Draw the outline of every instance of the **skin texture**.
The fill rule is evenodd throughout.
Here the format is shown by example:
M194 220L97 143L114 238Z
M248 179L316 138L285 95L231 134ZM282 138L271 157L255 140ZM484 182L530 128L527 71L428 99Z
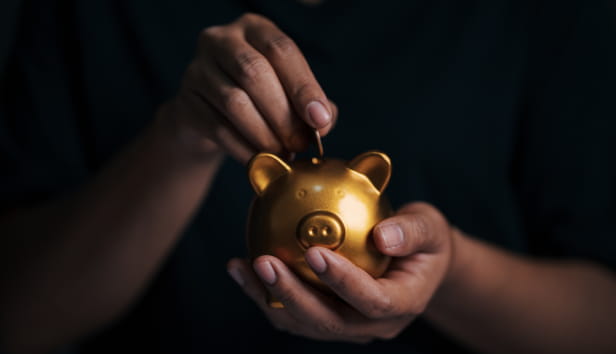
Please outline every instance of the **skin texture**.
M139 297L203 199L225 154L244 164L257 150L288 155L307 147L311 128L325 135L333 128L337 114L335 105L328 100L296 45L267 19L249 14L228 25L206 28L200 36L195 57L187 69L177 96L162 106L151 125L92 179L72 193L47 202L6 210L0 216L0 256L4 266L0 268L0 340L11 353L42 353L79 339L118 318ZM396 337L416 316L422 314L463 342L480 351L501 352L614 352L615 307L616 287L613 274L596 265L576 262L553 262L523 258L472 239L450 226L440 211L424 203L412 203L376 227L373 236L379 250L396 258L383 278L372 279L349 262L324 249L312 248L306 254L307 261L339 297L325 297L297 279L280 260L270 256L259 257L252 265L241 259L232 259L227 266L230 273L277 328L315 339L359 342ZM264 304L267 289L285 304L285 309L272 309Z

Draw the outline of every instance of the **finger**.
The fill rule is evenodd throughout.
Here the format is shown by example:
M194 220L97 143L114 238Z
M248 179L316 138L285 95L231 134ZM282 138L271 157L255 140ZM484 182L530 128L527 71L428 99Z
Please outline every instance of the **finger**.
M292 332L296 331L299 326L297 320L284 310L273 308L267 303L268 295L266 290L256 275L247 261L242 259L234 258L229 261L227 265L227 270L229 274L242 289L246 295L250 297L257 305L270 321L274 327L280 330Z
M347 327L343 320L334 309L333 300L319 294L297 278L279 259L271 256L261 256L254 261L253 268L263 282L266 288L275 297L284 304L285 309L292 316L301 322L300 333L317 339L351 338L346 334Z
M403 315L405 310L396 302L397 298L392 292L397 293L403 289L388 288L387 292L380 282L345 258L328 249L317 247L311 247L305 254L306 261L324 283L328 285L334 292L362 314L371 319L381 319Z
M185 90L178 98L178 114L188 115L195 124L200 125L200 129L212 140L219 146L234 158L244 164L257 152L236 130L227 123L226 119L203 98L197 91ZM210 119L199 119L202 117L207 117Z
M284 149L281 142L268 125L249 95L239 87L214 63L206 59L200 59L191 65L199 68L193 69L195 77L191 86L200 92L205 99L220 112L239 133L258 150L277 154L281 154Z
M247 93L251 100L285 147L290 151L301 151L306 148L309 140L307 128L303 122L296 116L277 75L267 59L240 36L227 34L226 36L212 40L209 46L216 62L219 67L243 90Z
M398 297L394 302L402 304L405 312L417 315L423 312L428 302L443 279L449 265L451 252L450 247L451 229L446 219L437 209L427 203L418 202L405 205L398 211L398 215L390 219L397 223L403 234L404 241L398 250L399 254L405 256L393 258L391 263L385 274L378 280L385 292L393 294L393 298ZM411 298L402 296L400 294L412 294Z
M255 260L254 268L264 282L266 288L270 290L274 296L285 304L285 309L280 311L287 311L296 321L297 326L289 332L321 340L342 340L355 343L366 343L371 341L375 338L392 338L392 334L399 333L411 320L398 318L386 321L376 321L369 319L344 303L332 298L319 294L299 280L284 264L274 257L266 256ZM273 281L275 285L267 285ZM269 261L272 264L264 264Z
M447 223L437 210L426 203L412 203L401 208L397 215L386 219L376 225L373 231L373 236L377 249L384 254L391 256L401 257L420 252L425 252L430 253L438 251L443 243L443 233L447 233L446 227Z
M238 258L232 258L227 264L227 270L229 274L233 279L242 289L245 293L261 307L265 306L266 302L266 291L265 289L254 275L246 261Z
M248 23L245 30L246 40L268 59L279 78L281 83L295 110L306 123L313 128L318 129L323 136L330 131L333 119L333 113L328 99L317 81L304 56L293 40L292 40L272 23L265 19Z

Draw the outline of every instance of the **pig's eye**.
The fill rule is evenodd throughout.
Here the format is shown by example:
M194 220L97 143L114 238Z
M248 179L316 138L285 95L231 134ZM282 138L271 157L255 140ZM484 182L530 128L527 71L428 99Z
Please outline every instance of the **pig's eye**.
M307 192L305 189L301 189L297 191L296 196L299 198L304 198L306 196Z
M340 198L344 197L345 195L345 194L344 190L340 189L336 189L335 192L336 196Z

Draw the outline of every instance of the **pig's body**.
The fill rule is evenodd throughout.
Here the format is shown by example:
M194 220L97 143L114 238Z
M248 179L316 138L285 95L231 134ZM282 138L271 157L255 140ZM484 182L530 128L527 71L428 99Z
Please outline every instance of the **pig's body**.
M251 163L250 170L258 175L250 175L257 194L250 211L248 225L248 246L251 257L267 254L275 256L281 259L300 275L315 285L320 286L320 281L305 262L304 251L311 246L323 246L343 255L375 277L380 276L385 270L389 262L389 258L379 253L374 246L371 236L372 228L381 220L391 215L391 207L381 192L388 181L388 176L381 185L375 185L368 176L353 169L351 165L339 160L331 159L293 162L290 166L276 158L276 162L268 161L264 164ZM255 179L265 178L266 182L255 183ZM389 160L385 156L388 174L390 170ZM281 170L277 163L284 164Z

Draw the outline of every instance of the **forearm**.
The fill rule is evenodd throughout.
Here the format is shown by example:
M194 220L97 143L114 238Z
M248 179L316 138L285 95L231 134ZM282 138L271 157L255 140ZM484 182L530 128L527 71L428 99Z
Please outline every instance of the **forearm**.
M612 273L598 266L581 262L539 261L517 256L467 237L456 232L454 238L455 249L454 260L450 274L431 302L426 312L426 317L435 324L475 349L484 352L515 353L578 352L613 352L616 348L614 333L616 326L616 281Z
M222 159L218 152L193 153L179 143L169 120L157 119L155 123L111 163L93 180L68 198L5 216L0 223L2 238L1 256L6 264L0 272L0 342L19 350L37 352L75 338L96 328L119 315L141 291L171 248L207 191Z

